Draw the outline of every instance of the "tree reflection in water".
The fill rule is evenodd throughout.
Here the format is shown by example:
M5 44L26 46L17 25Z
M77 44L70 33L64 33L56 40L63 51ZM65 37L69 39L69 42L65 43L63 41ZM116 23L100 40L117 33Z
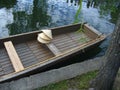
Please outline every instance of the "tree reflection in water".
M115 23L117 21L118 15L120 11L120 4L119 0L83 0L83 1L87 2L87 8L94 7L92 8L97 8L98 9L101 16L102 17L105 15L109 15L110 13L111 17L111 20L109 20L113 23ZM81 0L68 0L65 2L70 3L74 3L74 5L79 5L80 1Z
M98 8L101 15L102 16L110 14L112 18L111 17L111 21L112 23L116 23L116 21L117 21L120 10L120 1L118 0L88 0L87 2L87 6L88 8L93 6L94 7Z
M79 5L80 0L67 0L67 3L74 3L75 7L77 5Z
M24 12L24 10L20 11L13 12L14 18L14 22L12 24L8 25L8 27L10 31L10 35L12 35L22 33L31 31L40 29L46 26L49 26L50 18L49 14L48 16L47 13L47 5L46 1L48 0L34 0L33 3L33 9L31 14L28 14L26 9Z
M31 31L36 30L47 27L53 27L63 25L70 24L74 22L75 13L76 13L79 7L78 5L80 4L80 0L60 0L62 1L56 0L16 0L8 0L3 2L3 0L0 0L0 7L6 6L5 7L7 8L8 6L11 7L13 11L12 10L13 18L13 22L12 24L8 23L7 27L8 27L10 34L10 35L22 33ZM93 23L101 19L99 17L99 13L98 13L96 14L96 11L91 11L95 8L97 8L96 10L100 11L98 12L103 12L104 8L100 8L102 4L103 6L108 2L101 0L103 1L98 0L83 0L84 5L82 5L83 7L82 9L86 11L82 11L82 14L78 15L78 17L77 19L81 20L81 17L84 17L84 20L92 24L93 24L96 28L98 24L103 23L101 22L97 23ZM111 21L115 21L116 20L115 18L120 9L119 8L120 6L116 0L117 4L115 3L117 6L113 8L113 11L108 13L112 14L111 15L111 17L115 17L111 19ZM87 11L86 7L93 7L92 9L88 9ZM96 19L91 18L93 17L96 17ZM102 24L100 25L105 28ZM8 1L9 3L9 5L8 5ZM12 2L9 1L14 1ZM13 4L15 3L16 5ZM100 26L99 24L99 26L98 29ZM103 2L103 5L102 3ZM85 4L86 3L88 4ZM98 14L98 16L97 15Z
M5 8L10 8L14 6L16 4L17 0L0 0L0 8L7 7Z
M31 20L32 18L31 25L34 30L39 29L42 27L47 26L49 26L50 21L50 17L51 16L47 15L47 2L46 4L47 0L34 0L34 4L32 17Z

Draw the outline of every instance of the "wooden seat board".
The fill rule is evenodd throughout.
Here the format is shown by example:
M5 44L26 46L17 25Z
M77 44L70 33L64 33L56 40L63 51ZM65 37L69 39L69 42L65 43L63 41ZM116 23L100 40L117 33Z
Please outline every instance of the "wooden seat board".
M52 43L49 43L45 45L50 49L53 54L57 56L57 55L61 54L61 53L57 47Z
M4 42L4 44L10 59L14 68L16 72L18 72L22 70L24 70L24 68L18 55L11 41L7 41L9 42Z

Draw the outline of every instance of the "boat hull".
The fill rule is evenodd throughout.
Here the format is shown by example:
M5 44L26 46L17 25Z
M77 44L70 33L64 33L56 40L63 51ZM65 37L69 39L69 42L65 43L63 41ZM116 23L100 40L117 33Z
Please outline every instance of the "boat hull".
M92 49L97 47L105 40L106 36L97 31L93 28L86 24L84 25L83 26L85 30L84 32L86 36L85 37L82 33L82 39L87 36L88 37L86 41L87 42L81 41L83 42L82 44L79 40L79 35L80 37L81 33L77 33L76 35L76 32L80 27L81 24L77 24L75 25L70 25L51 29L53 33L54 38L52 42L58 49L59 51L60 49L61 54L57 55L54 55L54 53L52 53L46 45L41 44L36 40L38 33L41 33L41 31L37 31L24 34L17 35L6 38L0 40L0 45L1 43L0 50L1 50L5 48L4 43L8 41L11 41L13 44L15 48L17 53L18 53L18 57L20 57L22 63L23 63L24 68L25 69L18 72L12 71L9 73L0 77L0 83L1 83L17 79L24 77L29 76L33 74L45 71L54 66L60 63L64 63L64 61L66 61L79 54L80 56L83 52L84 53L91 50ZM8 60L9 58L6 51L4 50L2 50L6 53ZM3 63L1 58L0 58L2 63L1 64ZM30 63L26 63L29 61L30 61ZM13 70L15 69L11 66ZM38 55L39 56L34 56L34 55ZM32 53L32 54L30 53L31 51ZM77 37L77 42L76 40ZM29 48L30 50L27 49ZM8 66L7 68L9 68ZM42 54L39 54L40 53Z

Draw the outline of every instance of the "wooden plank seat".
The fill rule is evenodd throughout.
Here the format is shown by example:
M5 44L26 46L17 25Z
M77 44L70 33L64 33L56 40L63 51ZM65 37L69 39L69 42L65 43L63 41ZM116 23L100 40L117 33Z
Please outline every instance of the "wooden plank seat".
M61 53L56 46L52 43L50 43L46 44L46 45L55 56L56 54L56 56L61 54Z
M24 67L15 49L11 41L6 41L8 42L4 42L5 47L7 51L9 57L16 73L17 72L24 70Z
M50 42L53 38L52 33L53 32L49 29L45 29L47 30L42 30L41 29L42 33L39 33L37 38L38 42L39 42L46 45L52 53L56 56L60 54L61 54L61 53L54 44Z

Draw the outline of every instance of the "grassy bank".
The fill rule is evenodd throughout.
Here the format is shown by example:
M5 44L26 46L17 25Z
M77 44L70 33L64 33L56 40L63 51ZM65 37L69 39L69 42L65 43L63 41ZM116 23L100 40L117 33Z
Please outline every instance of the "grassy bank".
M47 86L37 89L35 90L63 90L74 89L77 90L75 89L80 90L84 90L88 88L89 86L89 81L93 79L94 77L95 79L95 75L96 76L98 71L91 71L93 72L89 72L85 74L78 76L74 78L62 81L58 82L54 84L51 84Z

